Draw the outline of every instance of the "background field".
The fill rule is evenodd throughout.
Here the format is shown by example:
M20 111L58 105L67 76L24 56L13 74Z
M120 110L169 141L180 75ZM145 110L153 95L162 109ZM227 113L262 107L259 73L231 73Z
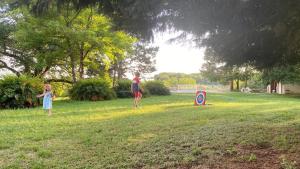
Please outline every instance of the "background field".
M0 110L0 168L286 168L290 167L295 168L299 167L300 159L300 97L258 94L225 93L227 94L208 94L208 105L204 107L193 107L193 94L181 94L163 97L152 97L144 99L141 108L133 110L131 99L121 99L112 101L94 102L77 102L66 100L59 100L54 103L54 116L48 117L40 108L21 110Z

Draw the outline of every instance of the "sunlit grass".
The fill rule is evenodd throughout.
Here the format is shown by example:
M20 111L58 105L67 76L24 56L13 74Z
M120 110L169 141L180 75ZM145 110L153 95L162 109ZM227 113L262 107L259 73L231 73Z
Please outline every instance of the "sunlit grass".
M170 168L182 165L201 164L211 158L220 157L230 148L236 145L252 145L269 144L276 149L288 152L300 152L300 98L285 96L261 94L242 94L238 93L216 94L208 93L208 106L193 107L194 95L184 94L161 97L151 97L143 100L142 107L137 109L132 108L132 99L126 99L98 102L77 102L64 99L57 99L54 104L54 113L51 118L40 108L17 110L0 110L0 168L144 168Z

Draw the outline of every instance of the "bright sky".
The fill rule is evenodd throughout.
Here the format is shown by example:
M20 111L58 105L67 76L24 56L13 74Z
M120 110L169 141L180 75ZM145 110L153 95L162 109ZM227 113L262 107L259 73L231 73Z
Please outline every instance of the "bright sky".
M179 33L156 33L154 39L154 45L159 46L159 52L157 53L156 60L156 67L157 71L153 74L156 74L162 72L167 72L190 73L198 73L201 67L204 62L204 53L205 49L201 48L193 47L192 43L188 40L185 42L180 44L175 42L171 43L167 41L179 35Z

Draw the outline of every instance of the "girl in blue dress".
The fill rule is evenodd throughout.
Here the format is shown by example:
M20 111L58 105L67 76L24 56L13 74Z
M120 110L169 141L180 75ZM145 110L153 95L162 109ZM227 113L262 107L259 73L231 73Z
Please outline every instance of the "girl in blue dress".
M52 101L54 97L54 96L51 90L51 85L49 84L45 84L44 89L44 90L43 94L41 94L37 96L38 98L43 97L43 109L48 111L48 116L51 116L52 114Z

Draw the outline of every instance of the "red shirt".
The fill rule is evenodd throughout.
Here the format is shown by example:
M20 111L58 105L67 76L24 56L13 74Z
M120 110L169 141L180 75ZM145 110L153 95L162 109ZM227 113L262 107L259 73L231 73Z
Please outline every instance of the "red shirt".
M133 84L134 83L140 84L140 79L137 77L136 76L133 80Z

